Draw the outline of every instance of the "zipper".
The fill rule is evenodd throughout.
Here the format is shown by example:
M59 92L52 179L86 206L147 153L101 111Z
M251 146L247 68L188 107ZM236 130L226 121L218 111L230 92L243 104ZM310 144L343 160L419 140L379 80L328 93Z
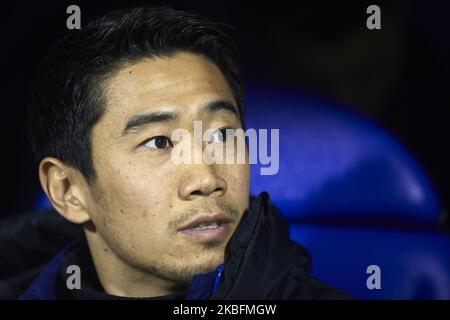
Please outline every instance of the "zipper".
M220 264L216 269L217 273L218 273L214 282L211 292L210 296L212 296L216 291L218 286L219 286L221 278L224 268L223 264Z
M243 257L239 266L237 275L230 289L226 295L224 299L225 300L230 300L229 297L233 292L235 288L237 283L238 283L244 267L246 263L249 253L252 248L255 241L256 235L264 217L263 213L266 207L266 204L263 204L259 213L259 215L257 220L256 225L252 233L249 243L244 252Z

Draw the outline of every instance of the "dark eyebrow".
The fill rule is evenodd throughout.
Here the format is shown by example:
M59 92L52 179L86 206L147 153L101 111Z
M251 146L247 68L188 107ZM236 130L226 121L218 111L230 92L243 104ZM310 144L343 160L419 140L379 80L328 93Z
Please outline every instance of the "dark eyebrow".
M230 102L226 100L219 100L211 102L205 104L202 109L201 112L212 113L220 111L225 111L230 113L239 119L239 114L235 106Z
M139 131L143 127L151 123L161 122L165 122L175 120L177 117L175 113L166 111L161 111L157 112L153 112L142 114L136 115L130 118L127 122L123 131L122 132L122 136L126 135L131 131Z
M122 136L124 136L131 132L137 132L143 127L151 123L166 122L176 120L177 116L176 113L169 111L157 111L143 114L135 115L128 120L122 132ZM222 111L228 112L235 116L235 117L239 119L239 114L235 106L230 102L226 100L218 100L206 103L199 112L204 113L212 113Z

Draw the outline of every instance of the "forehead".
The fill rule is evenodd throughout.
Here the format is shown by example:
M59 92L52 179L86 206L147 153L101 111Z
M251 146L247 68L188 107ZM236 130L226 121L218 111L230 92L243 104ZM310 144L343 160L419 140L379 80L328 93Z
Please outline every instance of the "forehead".
M113 76L106 84L106 96L107 104L104 117L111 121L120 120L124 121L128 117L138 113L165 110L175 111L181 115L194 115L204 102L215 99L225 99L234 102L232 93L219 68L208 59L199 55L182 52L169 57L146 59L123 68Z

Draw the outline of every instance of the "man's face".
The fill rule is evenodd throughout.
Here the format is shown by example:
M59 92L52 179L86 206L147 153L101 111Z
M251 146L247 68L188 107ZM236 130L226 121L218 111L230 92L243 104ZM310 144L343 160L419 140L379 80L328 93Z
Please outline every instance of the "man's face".
M94 185L89 189L90 195L88 210L97 232L112 251L130 266L153 273L159 277L185 283L195 274L212 270L224 259L224 249L248 204L248 193L249 171L248 164L176 164L171 158L171 133L178 128L187 129L193 135L193 121L202 121L202 129L241 128L240 117L229 109L230 105L237 109L231 90L217 66L202 56L186 53L179 53L170 57L147 59L121 69L106 84L106 111L100 121L94 126L91 137L93 160L97 176ZM222 223L218 228L212 224L205 230L191 229L179 231L199 218L214 215L225 217L228 223ZM137 120L126 130L132 119ZM186 139L172 143L187 143ZM229 102L228 108L224 107L224 102ZM191 146L196 143L192 137ZM216 107L205 108L208 104Z

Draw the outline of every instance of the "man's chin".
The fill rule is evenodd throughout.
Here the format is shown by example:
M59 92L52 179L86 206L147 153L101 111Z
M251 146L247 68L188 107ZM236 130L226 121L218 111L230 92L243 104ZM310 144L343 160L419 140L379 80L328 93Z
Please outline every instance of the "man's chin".
M211 272L215 270L219 264L223 263L223 250L220 252L202 252L190 259L190 261L186 261L183 266L180 266L177 271L173 275L181 282L186 284L190 283L192 279L195 275L207 273Z

